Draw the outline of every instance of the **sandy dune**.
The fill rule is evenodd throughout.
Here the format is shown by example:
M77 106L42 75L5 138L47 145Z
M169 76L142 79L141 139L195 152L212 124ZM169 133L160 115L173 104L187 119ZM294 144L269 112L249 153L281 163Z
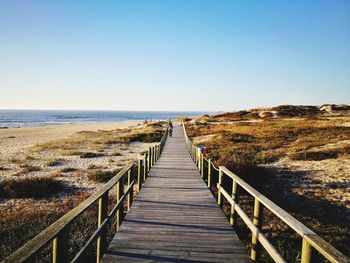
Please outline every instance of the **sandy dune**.
M27 148L36 144L45 142L66 137L83 130L88 131L106 130L110 130L120 128L127 128L132 126L136 126L143 122L139 121L125 121L123 122L100 122L76 124L71 124L53 125L33 127L12 128L6 129L0 129L0 160L10 158Z

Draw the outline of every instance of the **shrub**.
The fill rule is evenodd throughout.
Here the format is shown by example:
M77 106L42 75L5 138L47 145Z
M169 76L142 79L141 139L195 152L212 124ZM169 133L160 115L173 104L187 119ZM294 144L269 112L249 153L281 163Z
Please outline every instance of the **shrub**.
M94 158L99 157L104 155L102 153L88 152L84 152L80 154L80 158Z
M113 156L122 156L122 154L118 151L114 151L110 154Z
M338 156L346 155L350 153L350 147L342 147L340 148L329 149L319 150L313 150L296 152L289 155L290 159L295 160L305 160L316 161L328 159L334 159L340 157Z
M67 173L77 171L77 169L75 168L70 167L66 167L62 169L61 170L62 173Z
M51 196L62 191L65 187L63 183L59 181L52 178L44 177L39 178L29 178L14 180L5 180L0 183L0 197L7 198L42 198Z
M27 164L20 165L21 169L22 168L20 172L23 173L27 173L35 171L40 171L41 169L41 167L37 166L35 166Z
M66 150L62 152L62 155L70 156L71 155L79 155L83 152L76 150Z
M55 161L51 161L47 163L47 166L53 167L58 166L63 164L62 160L53 160Z
M92 171L89 173L88 174L88 178L93 181L100 183L106 182L108 181L116 175L120 170L98 170L96 171Z

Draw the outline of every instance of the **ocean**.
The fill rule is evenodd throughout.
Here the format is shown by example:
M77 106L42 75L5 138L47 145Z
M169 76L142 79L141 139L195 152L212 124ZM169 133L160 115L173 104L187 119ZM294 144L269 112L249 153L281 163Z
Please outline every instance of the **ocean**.
M117 121L140 120L164 120L181 116L199 116L207 113L204 112L192 112L148 111L100 111L78 110L0 110L0 128L6 128L30 126L37 126L57 124L83 123L86 122L112 122Z

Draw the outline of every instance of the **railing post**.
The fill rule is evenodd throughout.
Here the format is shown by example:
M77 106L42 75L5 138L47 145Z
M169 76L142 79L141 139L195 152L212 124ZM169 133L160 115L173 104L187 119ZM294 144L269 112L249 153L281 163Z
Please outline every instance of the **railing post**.
M148 173L150 171L151 165L151 148L149 148L148 151Z
M303 238L302 245L301 262L302 263L307 263L311 262L312 254L312 247L309 243L305 238Z
M263 208L263 207L258 199L258 198L255 197L254 201L254 205L253 224L259 229L260 229L262 224ZM252 261L257 262L259 259L260 254L260 250L261 246L258 240L258 236L253 233L252 234L252 240L251 257Z
M197 153L198 157L197 155L198 165L198 170L200 173L201 175L201 155L199 151L197 149Z
M107 191L99 198L98 219L98 226L100 226L107 217L108 215L108 191ZM97 243L97 247L96 262L99 263L103 255L107 248L107 230L104 228L101 232L101 236L98 238Z
M202 151L200 154L201 161L200 159L201 164L200 162L201 168L200 167L201 172L201 178L205 177L204 176L204 157Z
M61 231L60 231L53 241L53 245L52 262L55 263L64 263L68 262L69 241L69 226L67 226Z
M157 145L153 146L155 147L155 164L157 162L158 156L158 152Z
M120 184L121 184L119 180L116 185L116 195L117 203L119 203L121 196L120 188ZM120 224L119 226L120 220L120 209L118 209L116 213L116 231L120 231L119 230Z
M130 191L129 192L127 198L127 211L131 210L130 209L131 203L131 198L132 198L131 194L132 190ZM131 183L131 167L128 171L127 180L127 186L129 187Z
M154 145L153 147L153 166L155 164L156 160L156 149Z
M221 194L222 195L221 191L222 183L223 172L220 166L219 169L219 180L218 185L219 183L218 192L218 203L220 207L222 204L222 198Z
M150 150L150 164L151 162L150 168L153 167L153 147L151 147Z
M140 191L142 186L141 173L141 159L138 159L138 194Z
M160 156L160 145L157 145L157 162L159 160Z
M194 163L195 161L195 164L197 164L196 161L196 156L195 147L192 143L192 149L193 157L192 155L193 159Z
M147 170L147 153L144 157L143 162L143 182L147 181L146 180Z
M209 157L208 164L208 174L207 183L209 190L211 187L211 160Z
M124 194L125 175L124 175L120 178L119 183L119 194L120 196L119 201L120 199ZM119 231L120 226L122 223L124 215L124 200L122 205L121 203L121 205L119 209L118 228Z
M194 147L192 143L191 145L192 159L195 163L194 152Z
M238 186L235 180L233 180L232 183L232 195L231 195L233 200L238 204ZM230 219L230 223L233 227L234 226L237 220L237 215L235 211L235 208L232 204L231 208Z

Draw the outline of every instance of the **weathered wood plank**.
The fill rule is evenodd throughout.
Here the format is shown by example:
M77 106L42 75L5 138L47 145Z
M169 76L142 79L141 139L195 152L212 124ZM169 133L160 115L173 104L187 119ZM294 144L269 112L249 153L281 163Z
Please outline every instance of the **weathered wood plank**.
M200 177L199 173L188 152L181 127L174 127L173 137L169 137L165 145L162 155L151 171L149 176L140 193L135 200L119 231L112 241L101 262L241 262L250 262L247 251L242 245L205 183Z

